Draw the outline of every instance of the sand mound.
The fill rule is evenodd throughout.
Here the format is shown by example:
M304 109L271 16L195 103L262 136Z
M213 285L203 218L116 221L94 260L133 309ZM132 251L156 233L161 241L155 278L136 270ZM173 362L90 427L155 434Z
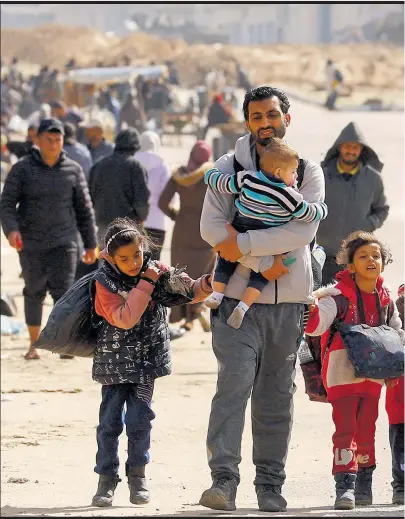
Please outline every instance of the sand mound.
M98 61L104 59L104 55L112 45L116 43L117 39L108 37L98 30L87 27L70 27L53 24L47 24L38 28L32 29L1 30L1 38L2 58L8 60L14 56L24 61L42 65L48 65L52 67L62 68L70 58L74 57L79 66L85 66L91 61Z
M160 63L166 60L173 60L178 66L182 83L187 87L202 84L206 73L214 68L220 68L225 71L228 84L234 84L236 77L236 63L241 63L248 73L253 84L278 82L308 85L315 89L322 88L324 81L324 70L326 59L331 58L338 64L348 85L354 88L369 87L397 89L404 89L404 52L402 47L389 44L376 44L370 43L330 45L289 45L285 44L254 46L237 46L217 44L199 44L189 45L182 40L164 40L152 35L141 33L135 33L125 38L109 37L96 29L67 27L53 24L49 24L33 29L5 30L1 32L2 58L8 61L13 55L27 62L62 68L69 58L74 56L80 66L92 66L101 60L107 65L121 64L123 56L129 56L133 63L142 65L151 61Z

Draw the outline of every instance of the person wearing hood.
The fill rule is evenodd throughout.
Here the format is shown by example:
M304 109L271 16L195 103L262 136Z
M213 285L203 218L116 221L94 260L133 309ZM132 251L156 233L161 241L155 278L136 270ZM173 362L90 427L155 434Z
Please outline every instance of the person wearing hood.
M192 277L198 277L204 273L212 272L215 261L215 255L210 245L201 238L200 231L200 221L202 208L206 190L206 186L204 182L204 175L213 165L210 159L212 152L211 147L204 141L197 141L191 151L187 165L175 168L161 195L158 206L174 223L171 245L171 264L180 268L185 266ZM188 332L192 329L195 319L199 319L201 324L205 330L209 331L209 326L201 312L202 308L201 304L184 305L173 308L170 315L170 322L175 323L184 320L183 326ZM171 202L177 192L180 198L180 207L178 211L172 207Z
M327 219L320 223L316 241L326 250L326 260L323 270L323 284L331 283L340 268L336 263L336 256L342 240L352 232L359 230L373 232L382 226L388 215L389 207L386 200L381 173L383 166L376 153L367 143L357 123L351 122L343 130L333 145L328 151L321 165L323 169L325 178L325 202L328 206L329 214Z
M34 344L40 335L43 303L48 289L55 303L74 282L77 259L77 236L79 231L84 243L85 253L82 260L90 264L96 262L96 233L94 213L85 178L80 165L68 158L62 149L64 132L63 125L55 119L44 119L38 129L38 147L33 147L28 155L15 164L6 178L0 205L0 215L3 231L12 247L18 251L25 285L23 290L25 317L30 337L30 346L25 358L28 360L40 358Z
M112 154L98 161L90 171L89 188L95 211L96 220L98 228L98 243L102 244L107 226L114 219L120 217L127 217L138 222L144 222L148 216L150 192L147 185L148 174L146 170L136 158L135 154L140 150L139 133L135 128L128 128L119 132L115 140L115 148Z
M139 132L143 132L145 129L146 120L145 115L142 109L141 109L134 93L130 92L127 97L121 109L119 119L119 124L120 130L125 122L128 127L135 127Z

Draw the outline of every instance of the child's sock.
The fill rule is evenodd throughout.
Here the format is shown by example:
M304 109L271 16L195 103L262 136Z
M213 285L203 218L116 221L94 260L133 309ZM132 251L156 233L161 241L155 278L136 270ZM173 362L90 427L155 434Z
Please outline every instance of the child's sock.
M236 329L239 329L241 325L246 312L250 307L241 301L236 307L228 319L227 322L228 325Z
M211 295L204 301L204 303L208 308L213 309L217 309L220 305L225 294L214 291L213 291Z

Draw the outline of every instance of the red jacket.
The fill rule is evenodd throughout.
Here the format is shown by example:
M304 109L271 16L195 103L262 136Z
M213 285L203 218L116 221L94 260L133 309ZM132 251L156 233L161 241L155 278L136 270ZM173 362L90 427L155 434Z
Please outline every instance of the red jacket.
M315 311L311 313L306 328L306 333L311 336L321 336L322 359L329 339L331 325L336 318L348 324L357 324L359 320L355 282L347 269L337 274L338 284L330 286L323 287L313 294L319 298L319 303ZM322 365L322 376L324 385L327 391L329 401L355 394L367 394L379 398L384 380L361 378L355 377L354 368L348 357L343 341L340 335L336 333L334 338ZM377 310L374 295L363 293L363 299L366 321L369 326L374 326L378 324ZM383 279L380 275L377 281L376 288L379 294L382 307L386 307L390 301L390 296L388 290L383 284ZM397 309L395 305L394 312L389 321L389 326L397 330L403 340L403 333ZM341 294L349 300L349 307L344 318L334 298Z
M386 393L386 409L390 425L404 423L404 375L398 381L397 385L393 387L388 387ZM402 323L402 329L404 329L404 295L402 294L396 303Z

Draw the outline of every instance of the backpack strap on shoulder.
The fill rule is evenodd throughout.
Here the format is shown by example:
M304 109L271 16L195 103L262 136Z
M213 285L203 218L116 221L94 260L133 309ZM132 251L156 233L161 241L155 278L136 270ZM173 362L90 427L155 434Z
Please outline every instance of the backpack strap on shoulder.
M299 164L297 170L297 186L299 190L301 186L304 178L305 169L308 163L308 161L300 158L299 160Z
M234 172L235 174L239 172L240 171L244 170L244 168L236 158L236 156L234 153L233 162Z

